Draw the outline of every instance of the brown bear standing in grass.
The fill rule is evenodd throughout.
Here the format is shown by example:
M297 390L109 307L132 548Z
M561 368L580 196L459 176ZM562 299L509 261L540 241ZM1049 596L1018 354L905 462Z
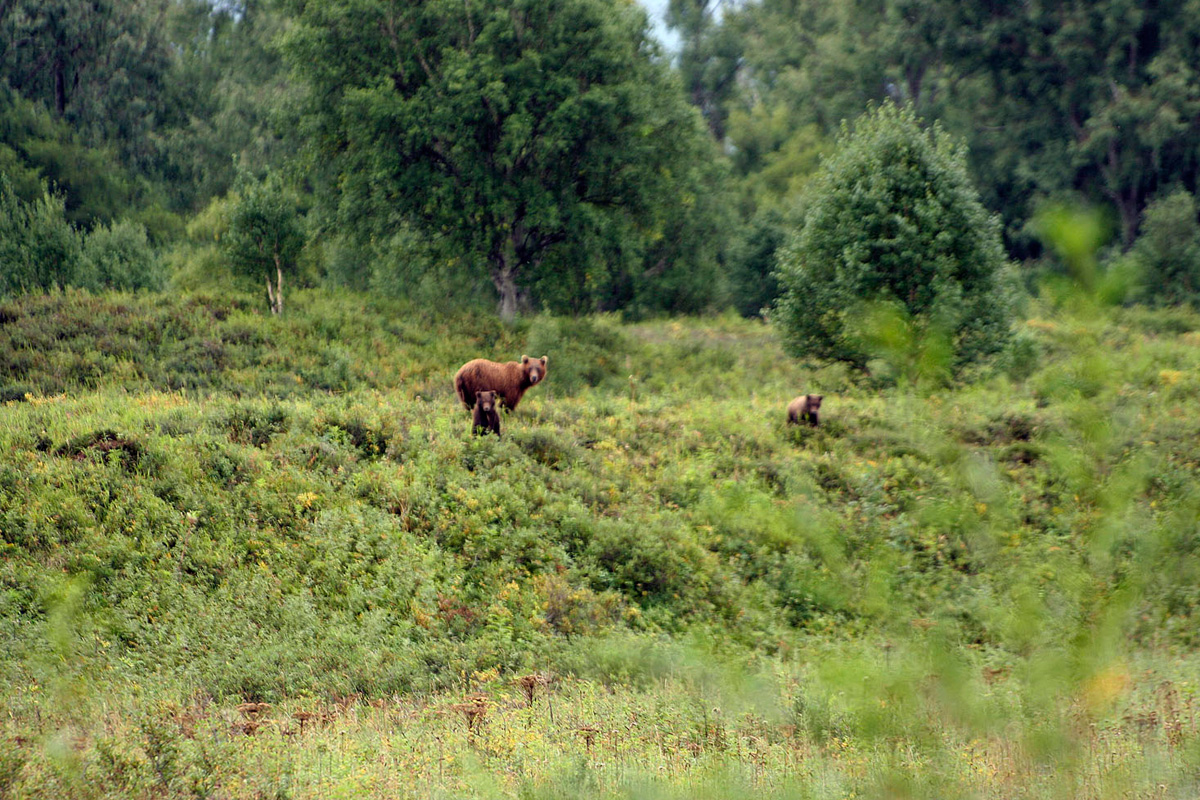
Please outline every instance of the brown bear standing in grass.
M523 355L520 362L497 363L484 359L475 359L464 364L455 375L454 383L457 394L469 411L476 403L475 393L481 391L493 391L499 395L502 406L510 411L514 410L527 389L543 380L546 376L548 356L533 358Z
M476 403L473 413L473 421L472 432L477 435L485 435L490 432L500 436L500 418L496 409L497 395L496 391L476 391Z
M787 424L798 424L802 421L806 421L814 427L818 426L818 412L824 395L807 394L798 397L789 403Z

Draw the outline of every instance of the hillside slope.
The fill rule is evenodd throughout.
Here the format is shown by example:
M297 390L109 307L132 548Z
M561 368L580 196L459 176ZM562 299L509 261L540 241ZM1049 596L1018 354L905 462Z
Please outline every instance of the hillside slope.
M1200 317L1174 311L1028 321L1039 355L1024 381L997 375L954 389L923 390L856 377L835 366L807 368L782 357L770 328L731 318L643 323L537 318L508 330L483 317L434 318L360 297L299 294L282 320L260 315L246 298L55 295L0 306L0 376L8 401L0 413L0 664L13 708L30 708L15 686L51 686L64 674L105 685L150 682L230 702L355 695L369 699L462 687L466 674L517 675L539 669L619 681L636 679L636 667L604 654L607 641L700 641L731 658L811 659L814 652L868 643L889 653L932 653L958 673L954 697L983 696L984 677L1049 664L1067 694L1147 651L1194 646L1198 578ZM504 422L502 439L472 437L449 380L467 357L516 358L523 352L550 356L549 375ZM785 402L803 390L825 393L821 429L786 428ZM1027 692L1049 691L1031 677Z

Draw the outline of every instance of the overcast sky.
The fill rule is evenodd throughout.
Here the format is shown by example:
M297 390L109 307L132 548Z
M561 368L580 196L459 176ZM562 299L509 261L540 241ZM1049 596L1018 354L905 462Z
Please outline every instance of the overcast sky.
M674 53L678 50L679 42L678 36L666 28L663 19L669 0L638 0L647 9L654 25L654 33L670 52Z

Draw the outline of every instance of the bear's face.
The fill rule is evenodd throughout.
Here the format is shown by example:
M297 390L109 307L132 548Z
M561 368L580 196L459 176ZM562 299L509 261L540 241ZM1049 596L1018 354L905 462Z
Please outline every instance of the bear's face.
M489 390L485 391L476 391L476 401L479 408L484 412L490 412L494 410L496 402L497 395L496 391Z
M527 381L531 385L535 385L546 376L548 356L544 356L540 358L531 358L526 355L523 355L520 362Z
M824 395L807 394L806 397L806 409L811 412L817 411L820 407Z

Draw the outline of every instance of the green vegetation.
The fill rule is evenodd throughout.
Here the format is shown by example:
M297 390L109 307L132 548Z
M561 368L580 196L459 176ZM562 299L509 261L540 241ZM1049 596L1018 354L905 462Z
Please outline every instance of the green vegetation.
M731 318L634 324L542 318L510 329L352 295L300 291L280 318L249 297L55 294L0 306L5 415L0 431L0 613L4 621L5 784L11 797L39 796L50 785L73 797L515 793L524 796L735 795L747 788L821 796L868 795L897 785L913 796L1001 796L1014 784L1048 798L1077 783L1144 796L1186 784L1198 735L1191 715L1196 594L1196 316L1177 310L1031 319L1021 327L1041 353L1025 382L996 376L930 394L870 389L841 367L803 368L783 358L771 328ZM467 356L503 357L532 348L550 352L556 369L506 421L503 439L472 437L449 378ZM786 429L784 403L810 387L827 395L821 429Z
M1128 264L1122 257L1146 230L1181 230L1200 172L1197 26L1187 5L1105 2L1042 8L936 1L757 0L737 4L670 0L667 20L682 37L678 58L669 58L652 38L640 5L622 0L386 3L218 0L15 0L0 7L0 169L20 202L36 205L48 193L80 235L123 221L144 227L148 244L184 273L129 281L130 270L76 272L71 258L46 267L36 283L0 262L0 294L67 285L133 288L172 279L173 289L227 283L226 263L197 265L193 230L233 211L238 178L270 191L302 236L294 288L322 285L380 292L395 298L500 309L508 322L517 313L621 312L626 318L732 309L756 317L776 299L777 250L806 222L800 200L843 125L884 103L902 105L965 145L966 168L989 218L999 217L1007 256L1029 264L1047 254L1034 223L1048 203L1101 208L1119 245L1104 256L1130 275L1134 264L1178 276L1152 241ZM1153 224L1145 212L1163 203Z
M695 311L710 302L718 243L712 232L716 218L714 171L706 166L716 155L665 64L651 59L643 12L634 5L592 0L509 0L473 8L471 3L419 3L401 7L343 1L305 5L284 42L297 76L310 90L303 118L316 134L311 143L328 181L320 195L339 222L361 238L391 236L403 220L430 236L439 236L461 261L460 271L486 275L498 293L500 315L506 322L531 306L574 311L640 304L658 310L648 294L664 293L670 309ZM655 293L639 286L656 264ZM675 269L687 270L687 290L679 290Z
M986 3L939 0L669 0L666 20L682 38L678 54L655 43L640 3L627 0L5 0L0 3L0 683L0 798L829 798L1194 798L1199 780L1200 444L1200 218L1200 9L1188 2ZM450 379L468 358L510 359L549 354L549 374L503 422L503 437L473 436ZM786 402L809 391L825 395L820 427L785 425Z
M844 129L836 149L809 187L802 226L779 254L780 294L774 318L781 328L791 354L801 357L844 361L863 368L872 354L871 305L884 304L909 318L919 339L944 338L953 360L961 365L1000 351L1009 339L1012 301L1000 278L1005 264L997 223L989 218L967 176L964 152L942 130L923 131L912 110L887 104L859 119L854 130Z
M304 242L304 235L297 212L296 204L276 175L271 175L261 183L245 178L237 187L237 195L229 212L228 230L222 242L230 264L235 270L265 281L269 308L273 314L281 314L283 307L283 276L285 271L290 275L294 274L297 259Z
M1186 303L1195 306L1200 300L1200 214L1193 196L1181 189L1153 203L1146 209L1143 234L1131 252L1132 261L1138 270L1143 289L1142 297L1149 302L1160 305Z
M46 194L31 202L25 202L17 196L6 176L0 175L0 256L3 260L4 269L0 276L4 295L28 291L37 291L75 283L80 269L80 237L64 216L62 200Z
M141 224L127 221L97 225L90 233L82 233L66 219L63 198L45 193L33 201L22 201L5 175L0 174L0 292L0 296L42 291L68 286L92 288L155 289L162 287L164 272Z

